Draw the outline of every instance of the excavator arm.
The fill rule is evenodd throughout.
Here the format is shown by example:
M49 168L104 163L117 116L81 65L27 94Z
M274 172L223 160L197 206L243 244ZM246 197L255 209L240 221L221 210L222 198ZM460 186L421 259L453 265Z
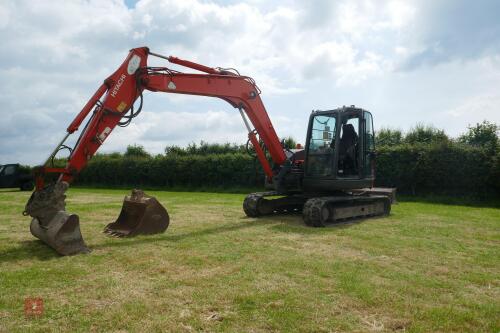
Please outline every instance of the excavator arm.
M240 111L248 131L248 135L266 175L267 182L271 183L278 169L271 167L259 143L258 135L268 150L276 167L284 164L287 158L282 146L260 97L260 92L253 79L228 70L216 69L173 57L166 57L150 52L147 47L131 49L128 56L118 69L101 85L67 129L67 134L49 157L43 167L38 169L37 189L44 188L43 175L52 172L61 173L60 180L70 182L86 165L116 126L126 126L142 109L143 90L158 92L216 97L224 100ZM70 156L66 168L53 168L47 165L59 150L68 136L78 130L83 121L92 112L91 117L81 134ZM204 72L200 74L178 72L165 67L147 67L148 55L158 56L178 65ZM139 98L138 107L133 106Z
M240 75L235 71L209 67L173 57L166 57L150 52L147 47L131 49L125 60L117 70L104 81L69 126L66 134L42 166L35 170L36 188L26 206L24 214L33 217L30 228L32 234L46 243L62 255L69 255L89 251L81 235L78 216L65 211L65 193L69 185L88 163L116 126L127 126L142 110L144 90L159 92L217 97L224 100L239 110L248 131L248 137L264 170L268 184L278 189L283 178L291 164L278 138L260 97L260 91L252 78ZM168 227L169 217L165 208L153 197L148 196L139 190L133 190L131 196L126 196L121 213L116 222L108 224L104 232L120 237L163 232ZM164 67L147 67L147 60L150 55L157 56L175 64L196 70L203 73L184 73ZM65 168L56 168L50 163L62 148L69 148L71 152ZM77 131L86 118L89 119L83 129L75 145L72 149L64 144L68 137ZM44 180L49 173L59 174L58 180L54 183L46 185ZM260 144L261 139L275 164L272 168Z

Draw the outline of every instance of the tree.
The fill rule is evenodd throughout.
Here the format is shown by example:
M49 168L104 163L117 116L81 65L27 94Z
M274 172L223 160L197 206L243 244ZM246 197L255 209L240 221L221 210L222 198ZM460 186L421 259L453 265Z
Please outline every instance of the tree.
M283 139L282 140L282 141L284 148L289 149L295 149L297 144L297 143L293 137L290 136Z
M142 145L137 145L133 144L135 145L128 145L126 151L124 155L126 157L145 158L150 158L151 156L145 149Z
M231 154L242 153L246 152L245 145L240 145L232 143L208 143L204 141L200 141L199 145L193 142L184 148L175 145L165 147L165 155L173 154L185 156L186 155L203 155L226 154Z
M376 142L378 145L385 146L390 146L397 145L401 144L403 140L403 136L402 131L398 129L382 128L380 130L376 132Z
M438 129L431 125L418 124L410 130L406 135L403 142L410 144L419 144L417 143L426 144L447 143L450 141L444 130Z
M498 148L499 144L499 139L500 125L493 123L491 123L485 120L481 123L478 123L474 126L469 125L466 133L461 135L458 140L463 143L475 146L481 146L490 149L494 151Z
M166 146L165 149L165 155L178 155L182 156L186 155L186 153L184 149L176 145L171 145L173 146Z

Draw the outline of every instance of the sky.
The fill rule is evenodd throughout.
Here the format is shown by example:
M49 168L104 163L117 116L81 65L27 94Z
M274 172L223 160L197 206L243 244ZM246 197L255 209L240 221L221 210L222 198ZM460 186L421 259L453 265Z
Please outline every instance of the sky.
M231 67L255 79L262 92L261 96L279 137L291 136L304 143L310 110L326 110L348 105L355 105L371 111L374 117L375 129L396 128L406 131L418 123L432 125L455 137L464 132L468 126L486 120L500 124L500 1L432 0L414 0L396 1L368 0L331 1L269 0L179 0L43 1L1 0L0 5L0 164L19 163L34 165L43 163L65 133L66 128L100 84L122 63L131 48L147 45L153 52L188 59L213 67ZM246 130L237 110L221 100L205 97L146 92L142 114L127 128L116 128L102 146L100 152L124 151L131 144L143 145L150 153L162 153L168 145L184 146L194 141L246 143ZM160 59L151 59L149 65L181 69ZM78 133L69 139L70 144L76 140Z

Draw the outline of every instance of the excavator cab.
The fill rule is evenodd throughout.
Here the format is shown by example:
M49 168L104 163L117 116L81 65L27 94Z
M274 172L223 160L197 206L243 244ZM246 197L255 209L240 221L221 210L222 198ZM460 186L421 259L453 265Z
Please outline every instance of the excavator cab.
M391 205L395 200L395 188L373 188L375 175L374 171L375 145L372 116L370 112L354 106L345 107L323 111L313 111L310 116L305 149L292 152L294 163L286 177L281 178L283 182L288 182L288 192L280 190L250 194L244 199L243 208L248 217L254 217L279 213L301 212L306 225L314 227L323 227L330 224L353 219L387 215L391 212ZM278 194L279 198L272 198ZM291 187L298 183L297 187Z
M371 112L352 106L326 111L313 111L310 117L305 152L306 156L303 183L304 188L313 191L327 191L370 187L374 179L374 135L372 117Z
M290 168L289 178L282 178L292 184L296 173L300 175L300 190L254 193L247 196L244 202L243 207L247 216L253 217L278 213L301 211L305 224L315 227L323 227L329 224L352 219L386 215L390 213L391 205L395 200L395 189L373 187L374 179L375 146L373 125L371 112L351 106L325 111L313 111L310 116L305 149L294 153L295 160L300 167ZM280 198L273 198L278 193Z

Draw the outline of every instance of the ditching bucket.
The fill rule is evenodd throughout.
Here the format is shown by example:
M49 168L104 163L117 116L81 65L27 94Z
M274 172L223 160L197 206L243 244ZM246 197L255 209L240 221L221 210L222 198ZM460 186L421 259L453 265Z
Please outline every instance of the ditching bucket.
M68 214L65 210L65 193L69 185L65 182L57 182L33 193L25 208L24 214L33 217L30 226L30 230L33 235L44 242L62 255L71 255L90 252L82 237L79 225L79 216L72 214Z
M113 236L122 237L129 237L142 234L153 234L162 233L168 228L169 222L169 216L167 210L160 204L156 198L147 195L141 190L134 189L130 196L126 196L123 203L122 209L118 218L115 222L109 224L105 227L104 232Z

